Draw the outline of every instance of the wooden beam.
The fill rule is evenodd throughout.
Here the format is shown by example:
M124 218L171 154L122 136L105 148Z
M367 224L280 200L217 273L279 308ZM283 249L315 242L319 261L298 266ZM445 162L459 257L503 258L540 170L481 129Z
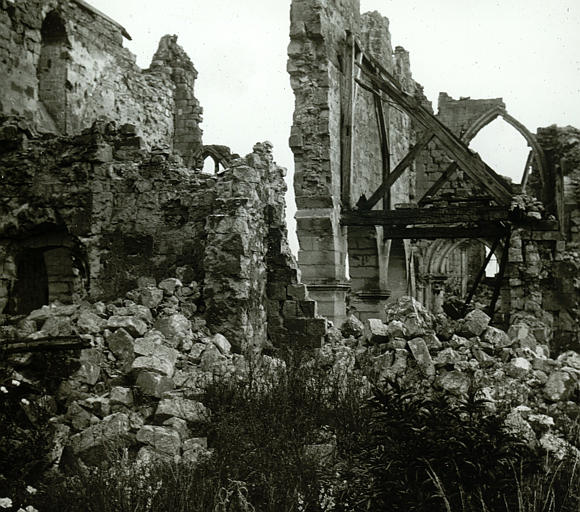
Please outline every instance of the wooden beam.
M354 37L349 33L347 37L343 63L344 69L344 74L341 91L341 136L340 140L341 152L341 199L343 207L350 208L351 204L351 183L352 171L353 149L354 99Z
M482 208L477 206L450 206L443 208L404 208L392 210L352 211L343 213L341 219L342 225L356 225L361 226L370 225L397 226L411 225L456 224L470 222L492 222L509 221L509 210L504 207L496 207Z
M55 337L38 338L34 340L28 339L4 340L0 341L0 353L12 353L41 352L58 351L79 349L90 348L90 342L77 336L59 336Z
M492 298L490 303L489 310L490 322L492 321L495 313L496 304L500 294L501 286L505 273L507 266L509 249L511 234L511 229L508 229L505 239L504 249L500 263L499 272L496 277L496 281Z
M443 239L459 239L464 238L468 239L487 238L495 238L505 236L506 228L498 223L487 223L487 224L460 226L445 226L441 225L428 227L429 226L411 227L389 227L384 229L384 239L422 239L426 240Z
M369 62L368 59L363 59L362 70L370 81L373 87L384 92L405 110L413 119L427 130L432 131L439 141L442 148L472 179L487 189L500 204L507 204L511 201L512 193L506 182L494 172L490 173L489 169L479 157L473 154L465 144L431 113L427 112L417 100L402 90L393 78L383 72L379 74L372 68L370 69L364 64Z
M499 244L500 239L496 238L489 252L484 261L484 262L477 275L470 291L465 301L462 312L462 316L465 316L467 312L467 309L476 291L479 284L492 257Z
M388 130L383 110L383 104L378 94L373 95L381 145L382 171L382 181L385 182L388 180L390 172L390 156L389 147ZM391 198L390 187L384 191L383 198L383 210L389 210L391 207Z
M451 179L456 172L458 168L457 164L453 161L442 174L432 187L428 189L418 202L419 205L422 205L435 195L443 186L446 183Z
M368 200L363 199L359 200L358 207L362 210L370 210L382 199L385 191L389 189L396 180L400 177L422 149L429 143L434 136L434 133L430 131L426 131L419 140L389 175L387 180L382 183L380 187L376 190Z

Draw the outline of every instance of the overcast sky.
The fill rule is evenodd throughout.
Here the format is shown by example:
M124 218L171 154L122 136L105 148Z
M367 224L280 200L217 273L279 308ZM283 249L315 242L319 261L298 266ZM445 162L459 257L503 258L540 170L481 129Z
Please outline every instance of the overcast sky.
M438 93L443 90L454 97L469 96L473 98L503 97L509 112L534 132L537 127L553 124L580 126L580 0L361 0L361 11L377 10L389 18L393 46L400 45L410 51L411 67L415 79L422 84L435 109ZM245 156L256 142L268 140L274 143L274 158L292 174L293 160L287 143L291 124L294 99L286 70L290 0L164 0L88 0L91 4L123 25L134 39L124 43L135 54L140 67L148 67L159 40L165 34L177 34L179 42L190 56L199 73L195 92L204 109L204 143L225 145ZM523 138L503 122L497 121L483 130L472 145L494 169L519 181L527 153ZM292 200L289 196L290 216L293 212Z

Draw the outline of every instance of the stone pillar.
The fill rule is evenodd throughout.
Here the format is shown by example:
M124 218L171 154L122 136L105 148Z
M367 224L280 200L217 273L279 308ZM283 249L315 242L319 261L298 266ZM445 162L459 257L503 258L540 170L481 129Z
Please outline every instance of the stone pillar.
M341 84L344 80L340 58L344 51L348 32L357 32L360 20L358 0L294 0L291 9L291 41L288 48L288 70L295 97L295 110L290 142L295 161L294 183L297 207L297 230L300 247L299 262L303 281L307 284L310 297L317 301L319 312L339 326L346 317L346 294L349 288L345 275L346 245L345 229L340 226L341 168L340 132L341 128Z

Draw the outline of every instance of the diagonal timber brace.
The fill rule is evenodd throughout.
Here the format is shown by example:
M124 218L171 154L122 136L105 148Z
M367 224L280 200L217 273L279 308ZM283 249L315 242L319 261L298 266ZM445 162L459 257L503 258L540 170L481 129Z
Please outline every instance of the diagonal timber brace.
M496 173L491 169L442 123L430 113L413 97L405 93L394 78L371 58L365 54L360 65L357 63L374 90L380 91L390 98L420 125L424 127L426 131L432 132L441 147L469 177L486 189L499 204L510 204L512 192L508 184ZM365 207L368 207L369 202L365 203ZM387 186L384 182L383 188Z

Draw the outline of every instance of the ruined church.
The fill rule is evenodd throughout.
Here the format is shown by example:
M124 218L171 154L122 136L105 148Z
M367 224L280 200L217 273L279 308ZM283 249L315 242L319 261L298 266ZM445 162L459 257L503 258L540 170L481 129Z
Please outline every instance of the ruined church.
M339 327L351 313L363 320L382 317L385 305L402 296L413 296L435 314L443 311L448 297L458 298L467 307L480 288L491 256L500 263L485 306L496 323L507 326L522 315L536 319L534 335L559 349L578 348L578 244L580 240L580 131L550 126L533 133L510 114L502 99L455 99L441 92L436 112L411 74L409 54L401 47L392 47L387 19L375 12L361 15L358 0L292 1L288 69L296 109L288 141L295 159L294 183L299 254L296 262L289 250L285 219L285 170L275 164L270 143L258 143L246 157L233 154L226 146L206 144L201 135L202 109L195 96L196 69L173 35L163 37L148 69L140 69L122 41L131 37L125 28L83 0L0 0L0 313L3 319L28 313L56 300L63 304L115 299L149 279L158 281L171 276L201 285L197 308L213 332L221 332L237 346L321 345L330 322ZM500 116L526 139L530 152L521 183L513 183L469 149L469 143L481 129ZM215 162L215 175L200 171L208 157Z

